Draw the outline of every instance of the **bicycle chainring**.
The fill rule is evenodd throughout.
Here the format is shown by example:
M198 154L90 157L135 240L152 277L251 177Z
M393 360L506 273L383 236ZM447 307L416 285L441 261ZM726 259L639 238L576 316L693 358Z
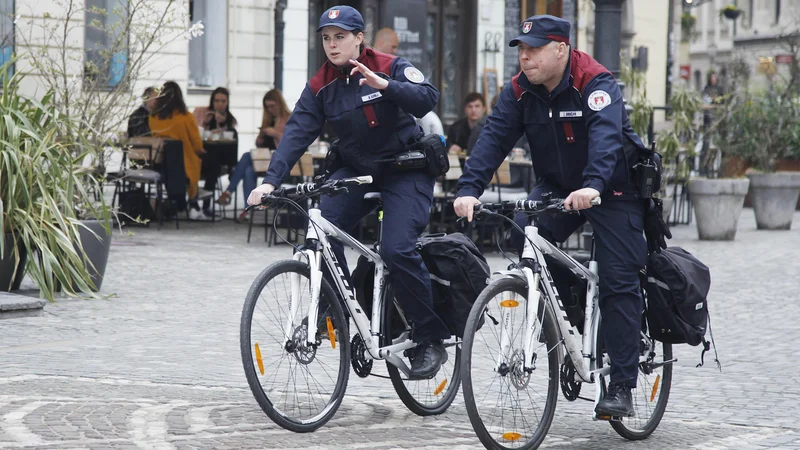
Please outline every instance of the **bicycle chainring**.
M359 333L353 336L350 344L351 346L351 364L356 375L362 378L368 377L371 373L374 361L371 359L367 359L366 354L367 352L365 344Z
M579 397L582 384L582 382L576 380L577 372L569 356L567 354L560 369L560 383L563 395L569 401L574 401Z

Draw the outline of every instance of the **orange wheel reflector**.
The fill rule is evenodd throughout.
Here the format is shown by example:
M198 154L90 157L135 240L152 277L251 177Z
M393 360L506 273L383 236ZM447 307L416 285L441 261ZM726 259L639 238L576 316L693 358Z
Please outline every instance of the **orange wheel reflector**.
M332 348L335 349L336 347L336 343L335 332L330 316L326 317L327 328L329 339L331 343Z
M437 387L434 392L434 395L439 395L445 388L447 384L448 380L446 379L440 383Z
M520 439L522 435L520 433L512 432L502 433L502 438L507 441L516 441Z
M660 381L661 376L658 374L651 391L650 402L653 402L654 400L659 387Z
M500 305L501 307L512 308L517 307L520 303L516 301L511 299L509 299L501 302L500 301Z
M255 353L258 366L261 375L264 375L264 367L262 357L258 343L256 343L255 346Z

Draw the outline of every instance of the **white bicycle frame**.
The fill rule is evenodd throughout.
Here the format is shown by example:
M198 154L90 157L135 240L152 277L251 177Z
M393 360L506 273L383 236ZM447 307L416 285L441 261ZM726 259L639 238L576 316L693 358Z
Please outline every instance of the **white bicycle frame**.
M610 365L605 365L597 370L596 342L600 319L598 281L598 266L595 260L590 261L588 269L539 235L538 228L532 224L524 228L526 236L522 259L537 260L541 268L541 273L535 273L528 267L500 272L501 276L512 276L524 280L528 286L526 310L524 321L524 369L532 369L533 363L534 346L539 340L542 329L538 314L541 297L540 287L546 291L548 302L554 313L557 324L560 341L570 358L576 370L576 381L594 383L599 375L606 376L610 375ZM570 323L543 255L549 255L562 263L576 275L587 282L586 304L584 314L583 336ZM501 308L501 317L500 355L496 370L504 363L509 364L512 358L511 338L505 325L510 322L511 308ZM602 383L597 383L595 402L599 401L602 395ZM560 345L547 351L559 350L559 362L563 363L564 358Z
M412 348L416 345L410 338L410 334L406 332L387 346L380 347L380 331L381 327L385 284L384 277L384 263L378 254L367 248L357 240L322 217L321 209L310 209L306 240L319 242L317 249L306 249L293 255L293 259L301 262L307 261L310 267L311 289L311 303L308 313L308 331L307 335L309 340L316 336L318 307L322 278L322 262L326 264L335 281L337 289L345 300L345 304L365 345L368 359L387 360L407 376L410 370L401 356L404 350ZM355 297L353 289L346 277L341 265L331 247L329 237L334 238L375 264L372 317L367 317ZM292 318L296 315L300 297L300 274L292 276L291 283L290 314L287 320L284 331L286 341L292 340L293 328ZM328 301L339 301L335 298ZM313 341L305 344L312 345Z

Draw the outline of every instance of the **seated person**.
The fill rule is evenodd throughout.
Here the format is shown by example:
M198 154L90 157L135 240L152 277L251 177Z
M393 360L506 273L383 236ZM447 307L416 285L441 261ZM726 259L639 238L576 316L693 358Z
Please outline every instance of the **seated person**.
M291 114L280 91L275 89L267 92L263 99L262 127L256 141L256 147L275 149L280 141L286 124ZM228 188L217 198L217 203L224 205L229 204L232 195L238 187L239 183L243 182L244 198L249 197L251 191L256 187L257 179L250 152L243 154L233 171ZM245 211L234 221L240 222L246 215Z
M127 131L128 137L150 136L151 134L149 126L149 117L155 108L157 100L157 93L153 87L147 87L142 95L143 103L134 112L129 118Z
M173 81L167 81L164 85L158 97L156 108L149 118L149 127L153 136L168 138L182 141L183 145L184 171L188 180L187 192L189 197L189 219L194 220L205 220L210 219L204 215L197 202L198 192L198 186L201 170L201 155L205 153L199 131L192 116L188 111L179 85Z
M453 123L448 130L447 141L447 147L449 152L453 154L466 153L468 154L470 137L472 131L483 120L486 110L485 100L482 94L474 92L467 95L464 101L464 109L465 117Z
M238 141L238 134L236 129L237 121L229 109L229 91L223 87L218 87L212 92L208 109L202 115L202 125L205 130L215 134L222 139L222 132L232 132L234 141ZM222 172L222 166L227 166L229 172L237 161L238 150L237 146L233 145L218 149L216 147L202 158L202 175L204 179L204 189L209 192L213 192L216 188L218 178ZM206 216L212 216L209 200L203 200L203 211Z

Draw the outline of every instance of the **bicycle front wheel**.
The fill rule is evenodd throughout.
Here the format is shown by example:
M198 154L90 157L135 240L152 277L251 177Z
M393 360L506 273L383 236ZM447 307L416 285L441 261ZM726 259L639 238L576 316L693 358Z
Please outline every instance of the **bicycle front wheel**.
M396 367L387 361L387 370L392 383L400 399L410 411L420 416L438 415L444 413L456 397L460 382L459 366L461 357L460 340L453 336L443 343L448 354L448 358L439 371L433 378L424 380L410 380ZM391 285L387 284L384 297L383 318L384 329L382 340L384 346L399 342L406 336L410 336L411 328L400 310L395 303L394 292ZM410 367L410 360L406 358L406 362ZM415 349L407 350L409 355Z
M311 299L310 269L307 264L297 261L281 261L267 268L255 279L246 297L240 325L240 342L244 371L252 392L264 412L279 426L294 432L311 432L324 425L337 411L344 396L348 380L350 359L347 323L341 306L329 284L323 278L320 294L321 309L318 313L318 330L315 336L308 337L308 315ZM290 320L291 324L288 340L284 331ZM296 304L291 306L293 294Z
M461 371L464 400L472 426L484 447L492 449L536 449L542 443L552 422L558 397L559 364L557 347L559 342L555 319L544 294L540 298L536 327L542 331L533 346L533 354L525 355L525 317L528 306L526 282L517 278L502 278L491 283L480 295L473 306L465 330ZM528 360L528 370L522 364Z

